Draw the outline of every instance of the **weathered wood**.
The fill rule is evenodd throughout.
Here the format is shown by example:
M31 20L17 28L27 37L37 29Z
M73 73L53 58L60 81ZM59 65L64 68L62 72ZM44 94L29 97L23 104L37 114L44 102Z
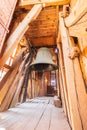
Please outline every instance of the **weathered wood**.
M67 87L65 73L65 68L64 64L63 55L61 44L62 43L57 43L57 44L59 51L59 61L61 62L59 62L61 73L62 79L62 83L63 87L62 85L64 100L65 98L65 111L66 115L69 120L70 124L71 124L70 110L69 105L68 96Z
M10 65L5 64L4 67L8 69L12 69Z
M87 37L87 12L76 24L70 27L69 28L69 32L70 36L81 37Z
M60 99L56 96L54 96L54 105L57 107L62 107L62 103Z
M23 75L22 75L17 86L17 88L11 103L10 106L10 107L14 107L18 102L20 93L23 86L25 76Z
M0 116L2 120L0 120L0 127L9 129L10 130L23 130L21 129L30 130L49 130L47 129L54 130L70 130L70 129L69 125L65 116L62 108L56 108L53 104L53 98L51 97L43 97L39 98L35 98L28 101L27 102L20 105L18 105L14 108L11 108L7 111L2 113L1 111Z
M19 80L20 77L23 72L24 66L24 64L22 63L20 68L22 69L19 69L19 73L16 75L15 79L12 84L12 86L10 83L10 87L6 95L5 96L4 100L1 102L1 109L0 107L1 111L8 109L9 106L14 95L15 91L16 91ZM25 60L26 61L27 57L28 59L29 54L27 54ZM8 86L9 87L7 83L6 86ZM1 94L3 94L2 92ZM5 88L5 87L4 86L4 88Z
M26 60L28 59L29 55L28 54L25 57L24 61L22 63L19 69L20 77L18 78L19 81L17 86L16 91L13 98L11 102L11 104L10 107L12 107L15 106L18 101L19 98L19 95L23 86L23 84L25 79L25 75L26 75L27 68L25 68ZM21 78L20 77L21 77ZM20 79L19 78L20 78Z
M87 3L86 5L87 1L87 0L82 1L84 0L78 0L77 3L76 3L68 17L65 18L65 23L67 27L69 27L76 23L87 11Z
M51 45L49 44L53 45L56 44L55 38L57 33L58 21L58 7L56 6L49 6L51 7L47 7L42 10L40 14L35 21L32 22L29 26L29 28L27 32L27 35L29 35L29 39L31 42L33 46L40 45L40 46L45 45Z
M8 79L8 78L12 72L13 70L17 65L19 63L23 60L24 52L26 49L23 49L20 53L14 60L12 64L11 68L6 74L0 82L0 90L3 88L5 83Z
M46 1L42 0L41 1L35 0L31 0L33 1L29 0L24 1L26 0L20 0L19 5L19 6L23 6L21 7L26 6L37 4L43 4L45 6L54 6L67 4L71 1L69 0L52 0L48 1L50 0L44 0Z
M28 65L26 67L25 80L23 88L24 87L25 88L23 98L23 102L27 101L26 100L27 94L28 82L30 71L29 66L31 62L31 60L32 56L29 60Z
M85 37L81 38L83 37L79 38L78 41L81 53L80 54L79 59L80 57L80 62L81 68L83 75L86 86L85 87L86 89L87 83L87 70L86 72L87 68L87 57L86 59L87 55L87 38L83 38Z
M61 39L60 28L59 28L57 40L57 43L61 43Z
M62 14L63 18L67 17L69 14L68 9L69 11L69 5L64 5L63 8L63 10Z
M68 118L66 108L66 103L64 91L63 86L63 82L61 72L61 68L59 71L59 78L60 86L61 96L62 106L64 109L65 115L67 116L67 120Z
M40 37L36 37L38 38L32 37L30 39L33 46L37 46L35 45L41 46L41 44L44 46L51 45L55 45L52 43L55 43L55 38L54 40L55 37L50 36L42 37L44 36Z
M16 47L23 36L25 32L26 32L28 28L28 24L32 21L36 19L40 12L42 8L42 5L40 4L36 5L35 5L27 15L24 19L18 26L8 39L6 45L7 43L7 47L1 59L0 60L0 67L2 67L5 63L8 58L13 52L14 48Z
M19 42L19 40L17 38L16 41L17 39L16 43L12 41L10 41L14 43L9 45L8 46L0 60L0 68L2 68L6 62L9 57L10 57L13 52L13 51ZM25 29L23 33L22 34L27 30ZM22 37L23 36L20 37L19 35L20 40ZM27 28L28 30L28 27ZM16 34L16 36L17 36L17 35ZM11 39L10 38L10 40L11 40Z
M77 2L76 0L71 0L70 3L70 8L72 9L75 5Z
M9 31L8 29L11 21L12 19L12 18L15 8L16 5L18 0L10 0L10 2L5 0L0 0L0 4L1 2L0 7L0 54L1 54L3 49L4 43L6 36Z
M80 117L79 112L78 105L78 101L76 93L75 84L75 79L74 75L73 64L72 60L69 59L68 56L69 43L67 33L67 31L65 27L63 17L62 19L61 15L60 13L60 17L59 19L60 23L61 35L62 43L63 53L64 59L65 69L66 79L67 87L68 97L70 109L71 121L71 125L73 130L82 130L82 126Z
M15 68L14 69L11 73L8 79L8 74L7 77L4 78L3 80L4 82L1 82L1 85L3 85L3 88L1 89L1 91L0 91L0 103L2 105L2 103L4 99L7 102L5 99L7 99L5 98L9 93L8 93L13 81L14 81L14 79L17 73L19 65L21 62L18 62ZM17 60L18 61L18 57L21 57L21 55L18 56L15 61L14 61L12 66L14 66ZM7 78L7 81L6 82L4 81L4 79L6 79ZM23 69L24 66L19 68L21 68ZM18 81L20 77L18 77ZM28 57L28 54L27 54L27 57ZM20 59L20 58L19 58ZM20 71L20 70L19 70ZM4 82L5 82L5 83ZM9 98L8 99L9 99Z
M5 83L3 87L0 91L0 104L2 104L2 103L5 98L5 97L9 90L11 85L12 85L14 79L18 71L19 63L15 68L10 75L8 79Z
M86 105L87 99L87 92L86 91L84 82L81 70L78 58L75 58L73 61L74 74L75 82L76 91L78 98L78 105L81 118L82 122L83 128L85 130L87 129L87 123L86 122L87 118L86 114L87 116L87 103ZM74 41L72 41L74 40L69 38L69 41L71 45L72 45Z

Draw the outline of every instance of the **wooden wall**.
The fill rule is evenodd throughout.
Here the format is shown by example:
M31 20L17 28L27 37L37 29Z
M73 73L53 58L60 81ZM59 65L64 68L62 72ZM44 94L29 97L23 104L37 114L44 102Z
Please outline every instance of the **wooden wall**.
M70 6L71 9L72 7L72 11L64 18L63 14L60 11L59 15L60 33L61 38L58 42L59 54L61 55L59 56L60 62L60 69L61 73L60 73L62 80L60 78L60 85L64 87L61 87L62 101L64 109L65 112L69 122L72 129L73 130L86 130L87 128L87 122L86 124L87 116L87 57L87 32L86 34L87 19L86 15L87 11L87 7L86 0L83 2L82 0L74 1L72 0ZM59 35L58 34L58 38L57 41L59 39ZM80 13L79 11L80 8Z
M80 0L76 1L71 0L70 7L73 10L69 12L68 16L67 17L63 17L63 13L59 12L59 27L56 27L57 23L52 20L52 24L54 28L55 29L51 31L49 30L48 34L53 34L56 39L56 32L57 28L60 29L59 32L57 41L57 45L59 50L59 77L57 77L58 82L61 91L62 92L57 95L61 97L64 109L66 115L72 130L87 130L87 77L87 26L87 11L86 0ZM27 20L29 20L24 27L24 29L20 31L20 27L22 29L23 23L27 21L26 18L21 23L11 36L9 41L8 39L8 43L8 47L6 52L0 60L0 64L1 66L5 66L6 61L12 53L16 46L20 48L16 53L18 54L13 60L13 62L11 66L6 66L9 68L7 73L0 84L0 111L6 110L7 109L16 105L17 102L24 102L25 100L24 94L26 93L26 86L28 87L27 92L27 97L32 98L37 96L40 95L42 96L46 94L46 90L43 91L43 85L42 80L37 78L39 77L34 73L32 73L29 78L28 71L28 65L30 64L30 60L29 56L30 52L28 52L28 50L22 48L22 43L18 44L20 40L28 28L28 24L32 21L33 18L29 17L32 18ZM44 9L42 13L44 20L43 25L40 25L41 29L43 30L45 25L44 24L46 19L51 19L50 15L50 8L52 11L52 18L54 13L54 20L58 20L58 16L56 16L56 11L58 11L56 7L46 7L46 10ZM36 28L38 22L38 18L37 21L30 24L30 33L28 30L27 34L29 33L30 37L37 36L38 37L38 33L32 32L31 27ZM36 5L32 10L29 14L28 12L27 19L29 15L30 17L32 12L37 11L32 16L36 18L38 10L41 11L42 7L41 5ZM46 15L46 11L47 9L48 11L49 16L44 17L44 11ZM43 35L43 31L42 30L39 36ZM41 17L40 15L39 20L42 20L42 15ZM47 23L49 24L45 23L50 27L50 22ZM46 32L44 31L45 35L47 34L47 30ZM13 35L17 33L18 35ZM12 38L12 42L9 42L11 40ZM42 41L41 39L40 43L40 45ZM5 31L7 30L4 27ZM37 39L37 44L38 42L38 38ZM14 36L16 36L15 38L14 40ZM10 54L6 53L9 52ZM65 12L66 14L66 9ZM44 43L45 39L43 42ZM52 39L51 42L52 44Z
M12 18L15 8L16 5L18 0L0 0L0 54L1 54L3 47L4 42L7 34L9 33L9 26L12 19Z

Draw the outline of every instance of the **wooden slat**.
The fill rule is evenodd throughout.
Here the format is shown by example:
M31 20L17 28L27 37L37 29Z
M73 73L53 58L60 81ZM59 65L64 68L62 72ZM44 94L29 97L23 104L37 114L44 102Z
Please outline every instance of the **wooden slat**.
M60 129L61 130L70 130L69 124L68 124L67 120L64 115L63 110L62 108L56 108L53 104L53 98L51 97L41 97L43 98L38 98L31 100L27 101L27 102L17 106L14 108L9 109L7 112L0 113L1 120L0 123L0 127L2 128L6 128L8 130L24 130L22 129L30 130L28 129L33 130L33 129L40 130L58 130L59 127Z
M55 42L55 37L51 36L47 36L45 37L35 37L37 38L30 37L30 40L33 46L43 46L41 45L45 46L50 45L55 45L56 41Z
M71 0L70 3L70 8L72 9L75 5L77 2L76 0Z
M13 40L10 42L9 40L8 43L13 43L13 44L8 45L7 49L5 50L5 52L4 52L3 56L1 57L1 59L0 59L0 68L2 68L6 62L7 60L12 54L14 49L15 49L15 47L17 46L20 40L22 38L22 36L19 36L19 38L17 37L17 39L16 39L17 41L14 42ZM24 32L26 32L26 29L28 29L28 27L26 27L26 29L24 29L24 32L20 34L23 35ZM12 36L13 38L14 36ZM11 40L11 39L8 39ZM17 36L17 35L16 35ZM10 38L11 38L11 37ZM15 40L15 39L14 40Z
M87 0L82 1L84 0L78 0L74 7L73 8L71 12L67 18L65 18L65 23L67 27L69 27L76 23L87 11Z
M19 65L17 65L10 75L9 78L5 83L3 88L1 89L0 94L0 105L1 105L5 97L8 92L8 90L9 90L12 83L17 73Z
M50 6L52 7L47 7L42 10L40 14L35 21L33 21L29 24L29 28L26 33L27 37L31 43L31 44L36 46L40 45L41 46L45 44L45 45L49 44L48 45L52 44L56 44L55 38L57 34L58 20L58 7L56 6ZM25 13L21 14L20 19L23 19L24 18L26 13L24 14Z
M8 58L13 52L14 49L18 44L21 39L28 28L28 25L31 21L36 19L36 18L39 14L42 8L42 6L40 3L39 5L35 5L31 10L30 12L29 10L29 12L22 22L21 22L15 30L11 35L7 41L6 45L7 43L7 47L1 59L0 60L0 67L2 67L5 63Z
M1 54L3 47L6 35L9 31L8 29L12 18L12 16L14 12L15 7L18 0L8 0L10 1L6 0L0 0L0 4L1 2L0 7L0 54Z
M25 77L23 74L20 78L19 82L17 86L16 90L11 103L10 106L11 107L13 107L17 104L20 94L24 81Z
M67 122L66 121L66 117L64 117L63 109L57 108L54 109L54 107L52 108L51 119L50 130L71 130Z
M6 84L6 86L4 86L4 89L5 89L4 91L6 90L6 87L8 88L9 87L9 90L7 91L7 94L5 94L5 98L3 98L3 101L1 102L1 107L0 108L2 112L4 110L8 109L9 106L11 102L11 100L12 100L13 96L17 88L18 82L19 82L19 79L22 74L25 66L25 63L27 59L29 54L26 54L25 60L22 62L18 72L17 75L15 75L16 76L15 79L13 80L13 83L9 85L9 84ZM1 90L1 94L3 94L3 89ZM20 63L19 63L20 64ZM12 75L11 76L12 76ZM14 76L14 75L13 75Z
M87 116L87 103L86 105L87 99L87 93L86 93L84 81L82 77L82 74L79 62L77 58L74 60L75 77L76 85L76 90L78 95L79 109L81 117L84 130L86 130L87 128L87 123L86 122L87 118L86 114Z
M11 68L6 74L0 82L0 91L2 89L5 83L12 72L13 70L17 65L19 63L23 60L24 52L26 49L23 49L20 53L14 60L12 64Z
M67 33L67 31L65 27L63 17L62 19L61 15L60 13L60 17L59 19L60 23L61 35L62 43L63 53L64 59L65 69L66 79L67 87L68 97L70 109L71 119L71 125L73 130L82 130L82 126L80 117L79 112L78 105L78 101L76 93L75 84L74 72L73 68L73 64L72 60L69 59L68 56L69 43Z
M70 36L81 37L87 37L87 12L76 24L70 27L69 28L69 32Z
M60 63L59 61L61 73L62 79L63 84L62 82L63 86L62 87L65 100L65 108L66 110L65 111L66 115L69 120L70 124L71 124L70 110L69 105L68 94L66 81L65 72L65 68L64 64L63 55L61 44L62 43L58 43L57 45L59 50L59 59Z
M23 6L21 7L25 6L37 4L44 4L46 6L54 6L67 4L71 1L69 0L49 0L51 1L47 0L40 0L42 1L34 0L30 1L32 0L20 0L19 5L19 6Z
M44 29L46 28L40 29L38 32L38 27L34 32L34 30L30 33L29 34L31 38L31 36L34 37L44 37L42 36L46 37L48 35L49 36L53 36L54 37L56 33L56 28L49 28L49 30Z
M78 57L77 59L76 57L73 61L74 74L75 80L75 85L76 91L78 98L78 105L81 119L83 127L84 130L86 130L87 128L87 123L86 122L87 118L86 114L87 116L87 103L86 105L87 99L87 93L85 87L86 87L84 82L83 75L82 74L80 65ZM69 40L71 45L73 46L74 41L72 41L74 40L70 38L70 40Z
M69 28L69 32L70 36L78 37L78 38L82 37L86 38L87 36L87 30L86 32L87 23L85 23L72 27Z
M54 40L52 40L54 45L55 42L56 41L54 41L57 34L58 20L57 21L58 17L58 8L56 7L47 7L43 9L38 17L35 21L30 24L29 29L27 32L27 36L28 35L31 42L32 44L34 38L37 42L38 40L38 44L36 42L36 45L40 44L42 45L43 42L45 42L45 44L49 44L50 38ZM41 41L42 43L39 43L39 41L42 37L43 40ZM47 42L44 40L47 39Z
M11 90L9 90L11 92L11 94L9 94L9 91L7 95L9 96L10 95L10 99L7 105L7 104L7 102L5 104L7 104L5 108L5 109L8 108L8 106L10 107L12 107L17 104L16 104L18 101L20 95L19 95L23 86L23 84L25 79L26 71L27 71L27 67L25 67L26 62L29 56L29 54L26 54L25 57L24 61L23 60L20 66L18 74L17 74L15 79L12 85L11 85ZM14 88L14 93L12 90ZM15 84L17 84L16 86ZM12 93L14 94L12 95ZM8 104L10 104L10 106ZM11 98L11 97L13 97ZM25 68L25 69L24 69ZM12 91L12 92L11 91ZM12 96L11 95L12 95ZM8 97L7 97L8 98ZM5 99L6 100L6 99Z
M13 62L12 66L16 65L15 66L13 71L12 69L10 72L10 69L7 73L7 74L3 79L0 85L4 85L0 87L2 87L2 89L0 91L0 104L1 106L4 99L7 103L7 100L5 100L5 98L7 95L13 82L16 75L18 71L19 66L21 62L21 61L20 58L23 53L23 50L20 54L19 56L18 54L18 56L14 62ZM17 60L18 62L16 62ZM9 76L9 78L7 77ZM8 99L10 98L6 98ZM23 57L22 56L22 58L23 58ZM18 61L18 59L19 59L19 60ZM16 64L15 65L15 63L16 63ZM10 74L11 75L9 75L9 74ZM1 108L0 107L0 109L1 109ZM20 62L19 62L19 61L20 61Z

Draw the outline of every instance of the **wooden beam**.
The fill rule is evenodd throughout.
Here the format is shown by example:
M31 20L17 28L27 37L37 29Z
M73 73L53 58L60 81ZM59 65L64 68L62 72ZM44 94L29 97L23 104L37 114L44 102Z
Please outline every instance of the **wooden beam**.
M26 56L24 60L21 64L21 66L20 63L20 61L18 66L18 63L16 69L15 67L11 75L10 76L10 77L5 84L3 88L2 90L1 88L0 95L0 105L1 103L0 111L2 111L8 109L8 108L10 104L14 94L17 88L17 87L20 77L23 73L23 72L27 58L28 58L29 54L26 54ZM20 65L20 67L19 69L19 65ZM18 74L17 72L18 70Z
M78 0L76 4L73 8L71 12L68 17L65 18L65 23L67 27L69 27L75 24L87 11L87 0L82 1L84 0Z
M65 27L63 18L61 17L61 13L59 19L61 32L62 46L64 59L65 69L66 80L67 86L68 97L70 109L71 119L71 126L73 130L82 130L82 126L80 117L79 112L78 105L78 101L76 93L75 84L74 72L73 68L73 64L72 60L69 59L68 56L69 42L67 34L67 31Z
M58 36L56 40L57 40L57 43L61 43L61 38L60 29L59 27Z
M10 65L5 64L4 67L8 69L12 69Z
M64 94L65 102L65 107L66 105L65 112L67 117L71 125L71 121L70 117L71 119L70 115L70 111L68 98L68 94L66 80L65 73L65 69L64 64L63 55L62 48L60 43L57 43L57 44L59 51L59 59L60 67L62 79L63 84L62 82L63 86L62 87L64 93L62 94Z
M84 81L83 76L81 71L80 62L79 64L79 59L76 57L77 58L73 59L73 66L74 70L75 84L76 91L78 98L78 105L80 114L81 122L82 120L83 129L86 130L87 129L87 125L86 120L87 122L87 115L86 117L87 113L87 92L85 88L86 87ZM72 38L70 36L69 41L72 46L74 45L72 44L75 44Z
M13 81L14 80L16 75L18 71L19 63L15 68L10 75L8 79L5 83L3 87L0 91L0 105L1 105L5 97L9 90L11 85L12 85Z
M4 43L6 36L9 31L8 29L11 22L14 11L18 0L12 0L11 3L8 1L4 1L3 3L3 0L0 1L2 4L2 6L0 6L0 56L2 52L4 47Z
M39 5L34 5L34 6L31 10L30 12L29 10L29 12L23 20L18 26L8 39L6 45L7 43L7 47L1 59L0 60L0 67L2 67L5 63L6 61L13 52L13 51L18 44L21 39L27 30L28 28L28 24L37 18L37 17L42 9L42 4L37 4Z
M79 37L83 37L87 38L87 22L85 23L84 23L70 27L69 30L69 34L70 36Z
M19 63L23 60L24 52L26 49L23 49L20 53L14 60L12 64L11 68L6 74L0 82L0 91L2 89L5 83L12 72L13 70L17 65Z
M10 106L11 107L15 106L18 101L19 97L19 95L23 86L23 84L24 82L27 69L25 66L27 60L29 56L28 53L25 57L25 58L20 67L20 69L19 73L20 79L18 78L19 81L17 86L16 91L14 95L11 103Z
M12 101L10 105L10 107L14 107L17 103L20 95L21 89L22 89L25 77L25 71L24 74L21 76L17 86L16 91L13 97Z
M69 28L69 32L70 36L81 37L87 37L87 12L76 24L70 27Z
M70 0L49 0L51 1L47 0L40 0L42 1L36 0L31 0L33 1L29 0L24 1L26 0L20 0L19 5L19 6L23 6L21 7L26 6L37 4L43 4L45 6L55 6L69 4L70 2Z

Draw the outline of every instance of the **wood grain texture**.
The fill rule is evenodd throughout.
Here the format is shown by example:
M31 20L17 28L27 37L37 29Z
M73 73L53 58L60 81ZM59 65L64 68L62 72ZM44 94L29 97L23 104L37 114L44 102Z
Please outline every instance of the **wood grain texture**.
M82 1L84 0L78 0L75 5L72 9L71 12L68 17L65 18L65 23L67 27L69 27L73 25L77 22L78 22L78 21L87 11L87 0Z
M0 67L2 67L5 63L6 61L13 52L13 51L18 44L21 39L27 30L28 28L28 23L29 25L31 21L36 19L36 18L39 14L42 9L42 5L36 5L30 10L32 11L29 11L27 15L23 20L17 27L13 32L8 39L6 43L7 45L7 47L1 59L0 60Z
M47 7L43 9L37 19L31 23L30 24L29 29L26 33L27 37L30 41L33 46L37 46L41 45L42 47L42 43L44 45L51 45L49 44L53 45L56 44L56 40L55 40L57 35L58 25L58 9L55 5L55 7Z
M53 98L51 97L43 97L39 98L36 98L28 101L20 105L18 105L14 108L12 108L5 112L1 113L0 114L1 119L0 120L0 128L3 128L7 130L25 130L23 129L30 130L28 129L33 130L59 130L57 129L62 130L70 130L70 129L69 125L65 116L62 108L58 108L53 105Z
M71 1L69 0L49 0L51 1L47 0L40 0L42 1L34 0L30 1L32 0L20 0L19 5L19 6L23 6L22 7L36 4L42 4L46 6L54 6L67 4Z
M59 17L60 25L61 32L62 46L64 59L65 69L66 80L67 86L68 97L70 109L71 121L71 125L73 130L82 130L82 125L79 113L78 104L77 96L76 94L75 83L74 72L73 68L73 64L72 59L71 61L68 57L68 53L70 45L69 46L69 41L66 28L64 24L64 21L60 13L60 19Z
M2 50L6 36L6 34L10 31L8 29L11 21L12 19L12 18L16 4L18 0L0 0L0 52L1 54Z
M87 36L87 12L86 15L85 13L83 17L81 17L81 19L76 23L74 23L76 24L68 28L69 30L70 37L71 36L80 37L78 38L82 37L86 38Z

